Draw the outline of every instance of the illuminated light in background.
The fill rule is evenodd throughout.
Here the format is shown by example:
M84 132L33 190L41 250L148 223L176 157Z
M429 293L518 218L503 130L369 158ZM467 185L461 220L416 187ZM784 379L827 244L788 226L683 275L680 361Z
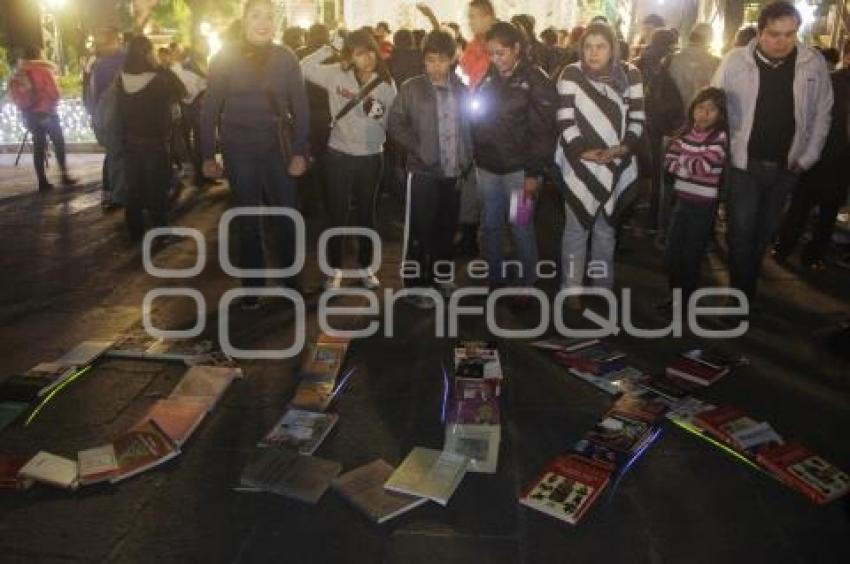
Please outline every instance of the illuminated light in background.
M720 55L722 53L724 45L724 21L719 17L715 17L711 23L712 33L711 51L716 55Z
M206 41L209 48L209 54L208 59L211 58L221 50L222 46L222 42L219 34L218 33L209 22L204 21L200 23L199 30L200 34Z
M301 28L304 29L308 29L313 25L313 21L309 18L305 17L303 17L296 20L296 25Z
M94 134L90 124L90 118L80 98L61 99L57 108L57 112L66 142L73 143L92 143L96 142ZM14 104L8 102L0 106L0 144L15 144L20 143L26 131L21 114Z
M801 29L809 26L816 21L816 6L812 5L807 2L796 2L795 6L801 15L802 21Z
M47 0L46 5L53 10L59 10L63 8L67 4L67 0Z

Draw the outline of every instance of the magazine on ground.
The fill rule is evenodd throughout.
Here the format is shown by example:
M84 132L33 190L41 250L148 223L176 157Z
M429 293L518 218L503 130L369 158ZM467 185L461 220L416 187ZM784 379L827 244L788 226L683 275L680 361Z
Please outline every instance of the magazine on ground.
M481 473L497 473L501 433L500 425L452 423L446 426L446 430L444 446L444 451L462 456L468 459L467 471Z
M331 482L341 472L341 466L336 462L312 456L302 455L295 451L287 449L265 448L256 448L240 477L240 491L261 491L272 493L312 504L317 503L329 487Z
M186 371L181 380L170 394L169 398L186 397L195 398L208 404L208 411L213 409L234 379L239 378L241 373L238 369L229 367L209 366L192 366Z
M79 480L81 486L85 486L108 481L117 475L119 469L118 462L115 450L113 444L109 444L98 447L84 450L79 452L77 458L79 470Z
M197 429L208 412L208 402L193 396L174 396L169 398L158 400L154 403L141 419L140 423L150 420L154 421L178 447L182 446Z
M770 445L760 450L757 456L757 461L775 476L791 487L798 490L817 503L823 504L846 495L850 489L850 476L821 457L816 455L799 442L790 442L784 445Z
M289 407L280 420L271 428L257 446L270 447L281 447L292 448L305 455L312 455L321 444L333 428L339 419L338 415L303 410Z
M179 449L162 429L153 421L149 420L144 423L133 428L113 441L113 445L118 463L118 472L109 480L114 483L129 478L159 465L175 457L180 453Z
M76 489L79 485L78 465L76 461L52 454L45 451L40 451L19 470L19 477L66 489Z

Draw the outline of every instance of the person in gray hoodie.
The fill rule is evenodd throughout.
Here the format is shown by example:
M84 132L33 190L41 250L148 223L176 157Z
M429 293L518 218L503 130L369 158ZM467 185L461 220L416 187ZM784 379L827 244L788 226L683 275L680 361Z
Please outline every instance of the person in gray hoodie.
M330 217L330 227L351 226L373 228L375 224L375 208L383 162L383 148L386 140L387 116L397 92L389 72L380 55L379 47L370 33L362 29L351 33L345 38L341 63L323 64L333 53L333 47L325 46L302 59L301 64L305 80L327 90L329 95L331 126L325 163L327 182L326 206ZM372 240L359 236L358 261L361 270L361 281L366 288L374 289L380 286L375 269L371 267L373 260ZM342 237L336 236L328 241L328 262L333 271L326 281L325 288L336 289L342 286ZM352 198L356 203L357 217L351 220Z
M798 42L797 35L802 19L793 4L782 0L765 5L758 18L758 35L749 45L729 51L712 79L712 85L726 90L729 116L731 169L728 176L728 194L727 198L730 286L744 292L750 302L754 299L763 258L779 226L787 200L801 173L809 169L818 161L829 131L833 92L825 61L818 53Z

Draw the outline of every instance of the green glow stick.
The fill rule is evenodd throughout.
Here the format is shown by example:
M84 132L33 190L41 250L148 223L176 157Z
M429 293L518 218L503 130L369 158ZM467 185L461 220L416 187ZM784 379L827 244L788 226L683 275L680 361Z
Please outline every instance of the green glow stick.
M24 425L25 427L29 425L50 400L60 391L72 382L89 371L92 367L91 364L75 372L63 382L51 391L33 411L27 419Z

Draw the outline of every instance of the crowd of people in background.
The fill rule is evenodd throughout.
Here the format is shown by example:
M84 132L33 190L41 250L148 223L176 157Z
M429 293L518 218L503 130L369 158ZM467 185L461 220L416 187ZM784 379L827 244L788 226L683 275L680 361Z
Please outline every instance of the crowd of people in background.
M614 252L624 223L643 223L665 255L671 289L682 289L682 297L658 305L664 311L683 306L700 285L700 269L721 205L728 223L730 285L754 301L763 257L770 251L780 263L790 256L814 207L819 210L813 237L801 254L804 267L822 270L840 205L846 202L850 163L850 44L842 50L809 48L797 39L802 17L791 2L775 1L763 7L756 25L740 29L723 59L712 54L712 27L699 23L682 36L655 14L646 17L632 46L603 15L572 29L536 29L534 17L522 13L502 22L489 0L468 2L468 39L455 22L442 22L428 6L417 5L433 29L393 29L385 22L349 32L315 24L308 29L288 28L275 44L274 12L270 0L247 0L242 19L227 31L224 48L206 64L207 53L173 44L157 48L145 36L125 37L113 28L97 31L96 56L86 73L85 97L99 141L105 146L104 206L124 208L131 237L141 238L147 227L166 225L175 169L188 161L200 186L227 176L235 205L314 209L321 198L331 227L376 227L375 206L381 192L397 196L404 204L403 270L404 284L450 295L455 286L435 280L434 266L461 257L484 257L490 288L536 286L538 270L535 209L542 190L555 189L564 203L565 224L560 237L562 288L614 287ZM33 106L27 119L39 152L47 135L53 139L65 183L69 184L52 93ZM240 267L258 270L266 264L260 218L239 217ZM360 236L355 260L364 287L380 287L370 238ZM341 288L346 260L341 237L331 239L327 260L333 270L324 287ZM293 221L274 217L282 265L293 260ZM410 303L425 310L435 305L427 296L415 295ZM509 232L515 261L506 261L502 238ZM245 286L264 286L262 277L248 277ZM36 154L40 189L48 185ZM258 299L248 297L242 307L259 307ZM575 295L566 304L581 307Z

